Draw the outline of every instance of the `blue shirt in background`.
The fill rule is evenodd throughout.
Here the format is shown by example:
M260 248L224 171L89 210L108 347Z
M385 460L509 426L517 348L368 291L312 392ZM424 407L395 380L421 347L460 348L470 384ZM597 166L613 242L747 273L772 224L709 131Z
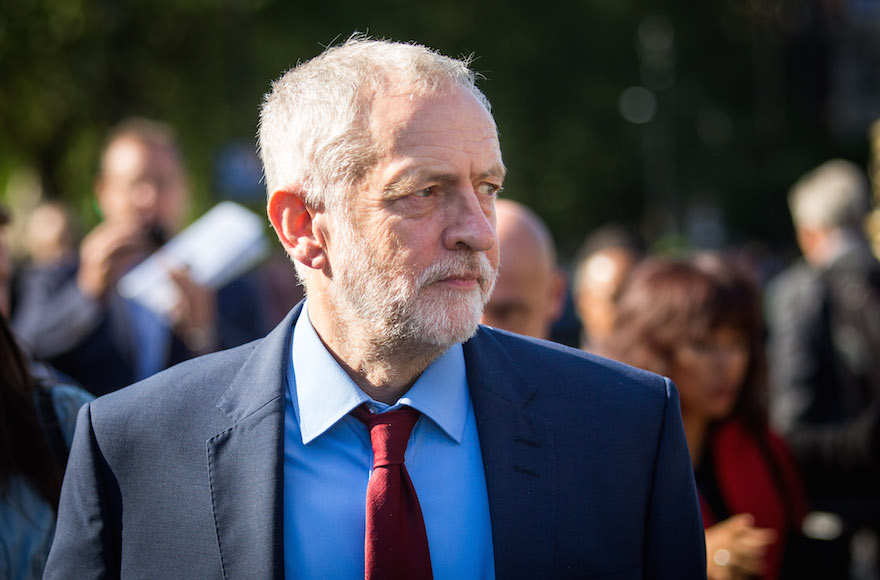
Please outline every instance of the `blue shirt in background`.
M391 407L371 399L361 391L322 344L308 317L306 304L294 327L286 393L284 451L283 543L286 578L364 578L365 499L372 463L372 450L368 430L359 420L347 414L364 401L380 412L407 405L423 413L413 430L405 455L405 463L416 490L425 521L434 579L494 578L494 560L486 485L476 424L467 383L462 345L454 345L424 371L410 390Z

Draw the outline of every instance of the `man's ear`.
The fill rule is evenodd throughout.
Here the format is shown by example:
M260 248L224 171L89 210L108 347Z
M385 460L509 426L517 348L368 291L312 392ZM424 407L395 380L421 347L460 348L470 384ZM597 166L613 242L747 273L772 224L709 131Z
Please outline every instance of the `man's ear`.
M323 236L315 230L315 224L314 220L316 211L305 204L303 191L297 188L286 188L277 190L269 196L267 207L267 213L271 223L287 253L296 260L311 268L321 270L327 266L327 258L323 241Z

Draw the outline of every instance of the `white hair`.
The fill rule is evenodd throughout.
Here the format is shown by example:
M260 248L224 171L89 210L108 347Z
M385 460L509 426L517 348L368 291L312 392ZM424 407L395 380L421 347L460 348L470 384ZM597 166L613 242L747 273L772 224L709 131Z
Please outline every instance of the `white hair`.
M268 194L285 187L297 187L306 203L318 208L326 207L345 215L345 196L377 161L379 153L369 132L369 117L374 99L390 86L403 87L421 96L442 94L457 89L463 89L472 94L489 110L489 101L475 85L475 73L469 68L469 59L456 60L420 45L377 40L356 34L341 45L329 48L313 59L296 65L273 83L263 102L260 116L259 147Z
M870 209L870 188L864 171L854 163L840 159L834 159L826 162L801 177L790 190L788 200L793 220L797 227L833 229L843 229L860 228L863 220Z

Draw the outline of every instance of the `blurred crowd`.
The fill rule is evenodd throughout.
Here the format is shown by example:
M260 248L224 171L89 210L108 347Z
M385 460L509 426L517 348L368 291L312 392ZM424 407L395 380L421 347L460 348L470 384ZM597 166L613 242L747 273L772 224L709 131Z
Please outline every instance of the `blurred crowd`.
M582 329L578 346L587 351L670 377L678 388L684 427L698 488L705 527L709 578L880 578L877 559L880 509L880 266L864 231L871 209L871 189L864 170L845 160L831 160L806 173L790 190L788 200L801 258L769 280L760 279L760 267L741 250L653 252L637 231L612 223L588 235L571 268L571 299ZM522 334L564 340L553 331L562 313L560 272L547 228L531 210L515 202L500 200L497 213L502 264L496 289L482 322Z
M0 578L40 578L51 543L61 479L79 406L95 397L115 391L187 359L248 342L264 336L302 296L291 270L281 275L277 257L270 258L261 267L218 288L197 284L184 266L169 272L179 296L169 313L155 312L138 301L119 294L118 280L182 229L192 202L184 164L173 130L159 122L134 117L121 123L108 133L94 185L94 199L102 220L80 240L78 222L73 212L62 201L43 201L26 215L14 216L0 206L0 325L3 339L0 374ZM12 219L19 220L17 245L26 251L26 259L14 264L9 251Z
M768 281L759 276L756 264L737 251L681 251L673 255L657 252L633 229L614 223L590 232L569 268L560 266L551 231L531 209L510 200L497 201L497 231L501 252L500 274L482 323L539 339L549 339L668 376L676 383L705 525L709 578L877 578L880 521L880 266L862 229L872 206L866 171L848 161L832 160L806 173L789 191L789 206L802 258ZM50 546L61 479L78 406L187 359L248 342L266 334L303 295L285 257L276 257L221 288L199 285L183 267L169 272L181 296L169 314L160 314L118 292L118 279L183 229L191 201L184 164L172 130L162 123L132 118L112 129L104 145L93 190L102 221L82 237L75 214L61 201L44 201L24 216L0 210L0 470L0 577L38 577ZM13 261L8 250L11 222L25 258ZM580 334L561 333L574 324Z

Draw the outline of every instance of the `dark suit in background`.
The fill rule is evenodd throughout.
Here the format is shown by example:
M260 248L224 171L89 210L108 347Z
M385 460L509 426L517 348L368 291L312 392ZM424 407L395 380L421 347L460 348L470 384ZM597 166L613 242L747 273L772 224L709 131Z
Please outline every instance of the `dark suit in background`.
M800 462L815 508L843 514L853 524L869 522L876 526L880 519L880 378L878 371L880 328L880 265L865 245L854 245L835 259L823 270L817 270L802 262L790 269L771 285L769 295L771 322L770 362L773 373L771 406L775 420Z
M768 287L768 320L770 328L771 415L779 432L784 435L799 461L813 508L822 512L824 524L813 529L810 515L805 521L806 534L821 537L829 547L825 561L838 560L838 576L876 578L880 571L876 550L857 550L856 537L876 545L880 523L880 330L880 265L872 254L863 227L871 205L871 189L863 168L848 161L834 158L806 173L790 188L788 199L797 240L804 259L792 266Z
M124 299L114 290L108 292L102 302L83 295L76 283L77 266L74 262L55 266L27 269L20 276L18 292L19 299L13 314L12 324L18 336L31 355L50 364L71 377L93 394L102 395L137 381L136 362L139 347L135 335L139 330ZM265 335L268 329L255 284L244 276L220 289L217 295L217 348L228 348L240 345ZM177 335L170 333L161 368L166 368L193 357L196 353L187 348Z

